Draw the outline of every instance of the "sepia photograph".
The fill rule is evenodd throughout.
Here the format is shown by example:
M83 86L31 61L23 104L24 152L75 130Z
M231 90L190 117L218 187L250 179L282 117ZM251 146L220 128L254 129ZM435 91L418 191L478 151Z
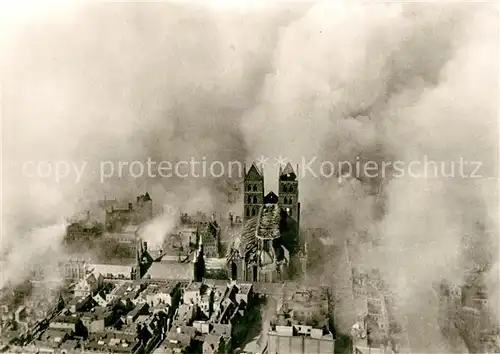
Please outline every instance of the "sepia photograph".
M0 354L355 354L500 353L499 191L500 7L497 1L330 0L326 1L231 0L4 0L0 2L0 167L1 171L0 288Z

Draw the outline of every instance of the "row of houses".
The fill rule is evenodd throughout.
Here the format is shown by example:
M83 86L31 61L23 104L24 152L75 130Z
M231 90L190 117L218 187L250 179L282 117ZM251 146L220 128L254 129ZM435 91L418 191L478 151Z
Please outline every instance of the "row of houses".
M183 290L183 300L174 317L174 321L166 339L155 352L156 354L202 352L206 354L229 353L239 344L249 328L251 321L248 316L248 311L254 300L254 293L252 284L238 284L234 282L228 283L224 281L206 280L202 282L192 282Z
M120 280L116 281L105 281L97 291L93 291L85 296L75 296L50 323L47 330L42 333L31 345L43 352L64 353L88 352L97 353L135 353L150 352L164 339L176 307L181 300L181 289L183 283L178 281L162 282ZM97 284L102 281L102 276L92 280Z
M68 353L188 353L195 349L208 353L225 353L231 350L234 339L246 331L245 313L253 297L253 284L240 284L217 281L194 282L190 280L155 281L150 279L128 280L105 279L102 275L89 274L83 281L89 286L79 288L75 297L63 305L61 310L47 324L44 330L39 333L29 345L22 346L23 352Z

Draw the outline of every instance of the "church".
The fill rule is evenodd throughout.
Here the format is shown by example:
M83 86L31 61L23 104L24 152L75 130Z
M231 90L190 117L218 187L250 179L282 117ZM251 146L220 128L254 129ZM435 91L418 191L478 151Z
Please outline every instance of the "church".
M289 279L290 273L291 259L299 254L299 240L300 210L298 178L292 166L288 163L284 169L280 167L279 174L279 190L277 196L273 191L264 196L264 174L254 163L247 172L245 167L243 213L244 225L240 233L236 234L228 250L227 259L228 273L231 279L246 282L277 282Z

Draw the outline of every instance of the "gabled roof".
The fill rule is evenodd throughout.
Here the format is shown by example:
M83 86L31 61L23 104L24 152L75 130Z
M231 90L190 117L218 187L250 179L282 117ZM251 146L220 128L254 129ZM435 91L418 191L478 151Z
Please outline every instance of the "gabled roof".
M255 163L253 163L249 170L246 174L245 176L248 181L248 179L253 180L251 179L261 180L263 179L263 175L261 170L259 169Z
M295 172L291 164L289 163L287 163L287 164L283 170L281 170L280 176L282 176L291 175L296 176Z
M278 197L275 193L271 191L264 197L264 203L267 204L274 204L278 202Z

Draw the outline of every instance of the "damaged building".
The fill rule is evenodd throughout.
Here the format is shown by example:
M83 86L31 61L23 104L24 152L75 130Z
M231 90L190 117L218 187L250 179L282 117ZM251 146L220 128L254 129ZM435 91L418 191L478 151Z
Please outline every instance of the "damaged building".
M269 354L292 353L333 353L335 348L335 340L333 332L333 320L331 317L331 302L329 289L325 287L308 287L293 283L285 283L277 299L277 303L276 312L271 321L267 336L268 341L267 350Z
M121 231L126 225L139 225L153 218L152 200L148 192L143 195L137 196L135 204L131 202L127 203L122 203L114 199L110 200L106 199L99 202L99 205L102 210L105 228L106 231L113 232Z
M299 248L298 237L299 233L300 209L297 175L290 164L279 171L279 196L272 192L264 196L264 175L254 163L244 177L244 224L240 232L235 234L227 254L227 263L228 273L231 279L241 281L264 282L274 282L289 279L291 260L298 252Z

